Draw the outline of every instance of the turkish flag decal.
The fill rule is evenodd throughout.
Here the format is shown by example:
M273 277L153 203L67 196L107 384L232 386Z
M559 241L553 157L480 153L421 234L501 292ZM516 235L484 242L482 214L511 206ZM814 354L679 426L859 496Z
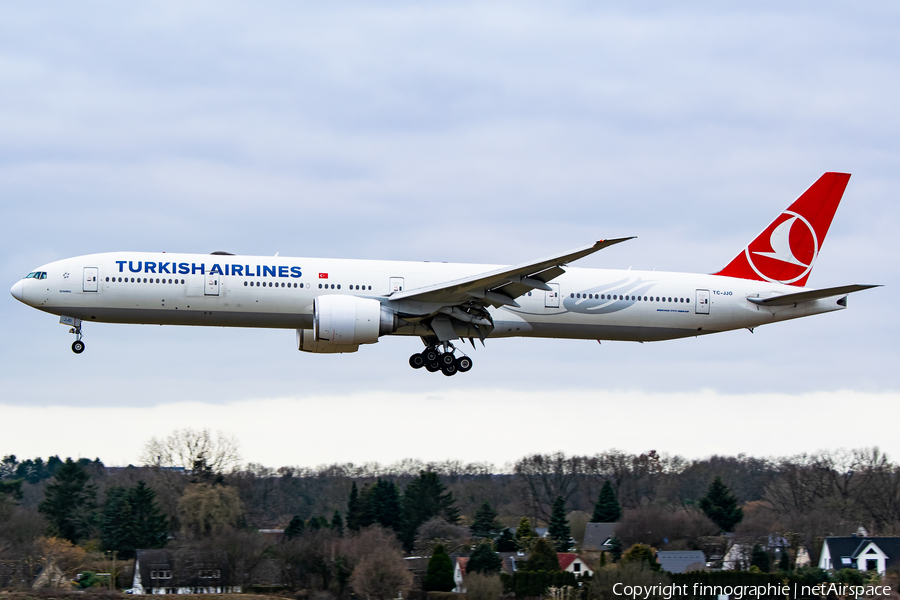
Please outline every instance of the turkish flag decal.
M319 279L328 279L328 273L319 273Z

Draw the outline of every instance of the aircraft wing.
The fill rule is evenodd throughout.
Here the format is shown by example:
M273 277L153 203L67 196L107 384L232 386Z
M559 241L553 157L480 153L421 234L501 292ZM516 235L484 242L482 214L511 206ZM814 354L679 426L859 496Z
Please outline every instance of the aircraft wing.
M486 305L502 306L506 305L518 307L514 299L533 289L550 290L547 282L564 273L563 265L589 255L609 246L634 238L634 236L597 241L593 244L561 254L544 258L536 261L525 263L438 284L394 293L389 297L389 301L404 300L450 305L479 300Z
M787 294L766 298L748 298L748 300L756 304L766 306L778 306L795 304L825 298L842 295L877 287L882 287L879 285L865 284L856 284Z

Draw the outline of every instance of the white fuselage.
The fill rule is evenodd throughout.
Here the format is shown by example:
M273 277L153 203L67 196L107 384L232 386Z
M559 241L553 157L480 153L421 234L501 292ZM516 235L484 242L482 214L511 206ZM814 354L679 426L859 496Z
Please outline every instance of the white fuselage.
M309 329L312 325L314 298L324 295L352 295L376 300L402 312L403 301L391 302L392 292L412 290L496 269L497 265L337 259L119 252L81 256L51 263L39 268L47 277L21 280L13 292L21 301L46 312L90 322ZM743 328L841 309L847 304L837 296L794 305L761 306L747 300L803 291L793 286L711 275L649 271L569 268L549 284L553 291L534 290L515 299L520 306L489 309L495 325L489 337L521 336L609 340L652 341L686 337ZM420 325L405 325L395 335L427 335Z

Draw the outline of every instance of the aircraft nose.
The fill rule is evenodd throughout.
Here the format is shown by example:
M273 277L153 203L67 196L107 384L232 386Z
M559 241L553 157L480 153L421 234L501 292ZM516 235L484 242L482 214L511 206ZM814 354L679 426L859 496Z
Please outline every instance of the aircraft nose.
M24 280L19 280L12 286L11 291L11 295L18 300L24 302Z

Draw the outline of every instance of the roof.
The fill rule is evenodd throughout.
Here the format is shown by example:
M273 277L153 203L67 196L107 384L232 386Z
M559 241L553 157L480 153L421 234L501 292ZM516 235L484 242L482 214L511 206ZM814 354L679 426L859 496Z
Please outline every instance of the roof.
M530 554L526 553L519 554L518 552L498 552L501 559L502 569L503 572L511 575L522 568L521 567L527 560Z
M608 550L609 548L607 541L615 535L615 529L619 523L588 523L586 526L584 539L582 545L582 550Z
M846 558L854 562L863 551L870 543L874 543L887 556L886 563L886 568L891 568L900 565L900 537L864 537L850 536L848 537L829 537L824 540L824 544L828 546L833 568L838 569L852 567L850 563L844 563L841 559Z
M466 567L469 557L461 556L457 558L456 563L462 575L466 575Z
M700 566L705 568L706 562L706 557L702 551L657 551L657 559L663 570L672 573L686 573L689 567ZM700 569L691 569L695 571Z
M557 553L557 555L561 570L565 571L575 560L580 558L578 554L574 553ZM582 563L587 564L585 560L581 559Z

